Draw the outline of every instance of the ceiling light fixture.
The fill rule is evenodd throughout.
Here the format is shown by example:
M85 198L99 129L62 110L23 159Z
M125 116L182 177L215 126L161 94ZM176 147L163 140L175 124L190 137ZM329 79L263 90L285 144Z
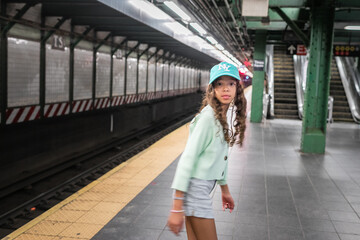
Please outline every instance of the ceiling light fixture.
M222 45L218 44L216 44L215 47L216 47L221 51L225 50L224 49L224 47Z
M205 34L208 33L204 30L206 29L204 29L197 23L190 23L190 27L191 26L197 31L201 34Z
M356 26L348 25L349 26L345 26L344 29L349 30L360 30L360 26Z
M151 17L160 20L164 20L166 19L171 20L172 18L164 12L158 8L153 4L147 1L139 0L132 0L128 2L130 3L130 4L139 9Z
M205 38L210 42L210 43L215 45L216 44L218 43L213 37L209 36Z
M182 19L182 20L189 21L191 20L190 16L188 15L173 2L169 1L165 1L164 4L168 7Z

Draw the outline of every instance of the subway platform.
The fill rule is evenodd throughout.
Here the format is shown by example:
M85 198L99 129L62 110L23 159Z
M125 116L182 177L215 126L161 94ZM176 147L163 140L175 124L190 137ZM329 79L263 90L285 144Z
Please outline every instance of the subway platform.
M301 120L282 120L276 119L257 124L248 123L243 148L235 147L230 152L228 183L235 202L235 210L231 213L221 210L220 188L216 187L213 193L213 205L218 236L218 240L264 240L293 240L298 239L321 240L360 240L360 126L355 124L334 123L328 126L326 150L325 155L305 154L300 152ZM19 240L36 239L68 240L72 239L117 240L187 239L185 230L178 236L173 235L166 226L167 219L172 202L172 191L170 187L178 159L185 145L189 126L185 125L165 137L147 149L108 173L4 239L15 239Z
M218 238L222 240L261 240L265 239L284 240L306 239L313 240L355 240L360 239L360 147L360 127L354 124L333 124L328 128L327 147L325 155L303 154L299 151L299 144L301 133L301 121L287 120L273 120L260 124L248 124L245 143L243 148L234 147L231 152L229 166L229 185L236 204L235 211L231 213L221 210L220 187L216 188L213 195L213 202ZM178 238L170 232L166 226L167 216L172 203L170 186L177 162L176 160L107 224L93 239L159 239L163 240L176 239L187 239L184 230Z

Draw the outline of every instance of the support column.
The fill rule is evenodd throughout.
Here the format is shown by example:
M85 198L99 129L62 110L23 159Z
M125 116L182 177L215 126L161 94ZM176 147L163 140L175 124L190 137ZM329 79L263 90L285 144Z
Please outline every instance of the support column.
M74 43L75 39L74 38L74 27L72 22L71 24L70 43L69 65L69 98L70 114L72 114L73 109L74 91L74 47L75 49Z
M8 84L7 77L7 58L8 48L7 46L8 44L6 31L3 30L6 28L6 22L1 22L1 34L0 45L1 43L0 50L0 99L1 121L1 125L5 125L6 123L6 118L7 98L7 82ZM6 16L6 5L5 1L1 1L1 16Z
M334 0L313 0L311 8L311 29L310 52L310 57L308 66L307 79L304 104L304 114L302 128L301 151L309 153L325 153L326 131L327 111L330 82L330 75L332 54L333 32L334 17L335 13L334 4Z
M252 88L251 111L251 116L250 121L256 123L261 123L262 119L263 105L263 93L265 74L264 70L265 70L266 46L266 31L262 30L256 30L255 42L254 63L253 65L254 71L252 82Z
M46 30L41 30L41 34L40 51L40 78L39 91L40 100L39 98L40 108L40 117L43 118L45 113L44 112L46 97L46 46L45 31ZM41 16L41 23L42 29L45 27L45 17L42 11Z
M93 109L95 109L96 91L96 79L97 63L96 58L97 60L97 51L98 49L96 47L95 39L97 39L97 35L95 30L93 36L94 40L93 45L93 56L92 73L92 105Z

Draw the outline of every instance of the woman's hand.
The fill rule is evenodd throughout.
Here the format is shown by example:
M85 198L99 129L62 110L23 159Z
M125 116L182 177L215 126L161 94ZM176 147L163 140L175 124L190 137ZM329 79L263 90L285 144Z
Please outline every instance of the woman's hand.
M222 193L222 207L224 212L226 208L227 209L230 209L230 214L233 211L234 207L234 201L230 193L226 194L227 193Z
M170 229L174 234L179 235L179 233L182 229L184 224L184 213L182 212L171 212L169 216L167 224Z
M167 225L174 234L179 235L179 233L182 229L184 224L184 212L183 207L184 193L178 190L177 189L174 193L173 198L173 206L169 216Z
M235 205L234 206L234 201L231 195L229 190L228 185L221 185L222 195L222 207L224 212L226 208L227 209L230 209L230 214L233 210Z

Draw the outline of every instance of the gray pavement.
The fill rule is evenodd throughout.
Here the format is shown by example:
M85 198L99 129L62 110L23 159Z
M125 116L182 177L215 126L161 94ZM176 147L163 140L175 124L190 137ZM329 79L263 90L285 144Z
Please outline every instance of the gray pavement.
M335 123L328 127L327 136L326 153L322 155L312 154L304 154L300 152L301 129L301 121L291 120L268 120L261 124L252 124L248 123L245 142L242 148L235 148L231 151L229 166L229 186L236 205L233 213L221 211L220 187L216 187L213 194L213 205L218 236L219 240L295 240L299 239L320 240L360 240L360 126L355 124L347 124ZM170 187L178 159L161 174L107 224L93 239L98 240L110 240L114 239L133 240L158 240L187 239L184 230L178 238L170 232L166 226L167 217L172 203Z

